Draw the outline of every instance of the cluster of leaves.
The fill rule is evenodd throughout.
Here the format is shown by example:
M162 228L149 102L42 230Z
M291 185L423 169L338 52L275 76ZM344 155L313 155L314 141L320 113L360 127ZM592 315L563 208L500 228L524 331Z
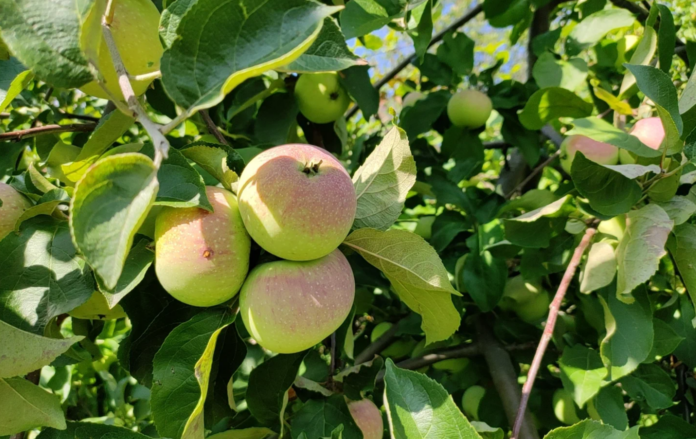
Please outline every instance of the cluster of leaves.
M653 3L649 11L633 3L626 10L603 1L570 2L514 0L486 0L480 8L488 24L504 30L513 45L529 34L530 76L526 84L501 77L502 58L491 65L476 64L475 41L463 31L450 30L431 48L440 3L432 0L351 0L343 7L307 0L270 0L256 4L210 0L160 2L161 74L140 100L141 114L119 101L108 103L75 90L101 78L80 45L80 33L93 1L0 0L0 112L0 171L0 178L32 202L0 247L0 436L41 428L42 439L77 437L260 438L359 438L363 435L346 402L370 397L383 410L387 435L397 438L431 437L502 438L512 427L519 379L526 373L545 321L502 305L519 275L545 294L557 290L576 247L588 228L599 228L563 303L550 350L545 356L528 406L535 422L522 437L694 438L696 335L696 189L696 79L691 75L693 46L687 26L677 26L690 11ZM352 313L335 335L310 351L275 356L251 340L232 303L205 309L186 306L166 294L153 273L153 221L161 207L210 209L204 185L220 185L232 191L245 164L263 149L292 142L316 144L335 154L351 173L359 202L354 228L341 247L355 272L356 298ZM418 80L395 81L396 98L375 88L368 64L352 53L345 40L364 45L387 27L413 41L412 68ZM292 91L298 74L336 70L360 114L321 126L300 114ZM634 154L637 164L601 165L578 153L568 175L557 162L560 134L588 136ZM496 109L486 128L472 130L451 125L445 110L451 95L462 86L485 90ZM97 290L111 309L122 308L128 317L104 322L68 316ZM661 120L666 135L657 151L647 146L625 128L654 113ZM399 102L410 91L423 96L388 119L383 97ZM484 389L474 410L465 402L474 387ZM382 336L370 335L381 322L393 325Z

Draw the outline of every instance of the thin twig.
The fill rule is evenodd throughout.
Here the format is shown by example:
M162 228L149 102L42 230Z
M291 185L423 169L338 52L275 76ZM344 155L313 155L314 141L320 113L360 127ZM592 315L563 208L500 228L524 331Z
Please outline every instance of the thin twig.
M523 420L530 395L546 349L553 335L555 325L562 301L580 263L584 253L596 232L596 228L588 227L580 243L576 248L572 258L566 270L550 307L549 315L545 325L543 334L538 346L532 363L528 372L526 381L523 387L521 398L514 424L511 439L518 439L523 423Z
M357 355L354 362L356 365L364 363L371 360L375 356L391 345L395 341L397 332L399 328L399 323L396 323L376 340L370 344L367 348Z
M505 196L506 199L510 199L514 194L521 190L540 172L547 166L551 163L559 156L561 151L559 149L546 160L533 169L531 173L521 182L507 194Z
M258 101L265 99L275 92L275 90L285 87L285 81L282 79L278 79L269 83L269 87L253 96L236 109L230 114L227 115L228 120L230 120L234 117L254 104Z
M58 125L56 124L37 127L5 133L0 133L0 141L9 140L13 140L18 141L24 139L46 134L53 134L67 132L90 132L94 130L97 125L93 123L87 123L85 124L78 124Z
M203 119L208 129L209 133L213 135L217 139L220 144L229 145L229 143L222 134L211 118L207 110L201 110L200 112Z
M336 332L333 332L330 337L331 349L330 375L332 378L334 374L336 369L337 361L336 356L337 352L336 345Z
M77 114L69 113L59 112L59 116L60 115L62 119L72 119L90 121L95 122L99 122L100 118L98 117L86 115Z

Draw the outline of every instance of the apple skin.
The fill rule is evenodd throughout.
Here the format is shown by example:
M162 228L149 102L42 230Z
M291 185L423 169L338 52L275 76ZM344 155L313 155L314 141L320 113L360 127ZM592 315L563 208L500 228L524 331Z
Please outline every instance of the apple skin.
M245 229L237 205L237 201L232 193L218 187L206 187L206 194L214 210L212 213L199 208L179 208L165 207L157 217L155 227L156 254L155 259L155 271L160 282L166 291L179 301L193 306L206 307L220 304L232 298L240 289L248 272L251 243L251 239Z
M412 339L398 339L380 353L383 356L398 359L407 356L412 351L416 344ZM372 331L370 339L372 343L374 342L393 326L393 324L389 322L381 322Z
M245 325L249 333L262 347L277 353L296 353L312 347L338 329L350 312L354 300L355 284L352 270L346 258L338 249L320 259L306 262L286 261L276 261L259 265L252 270L242 288L240 296L240 311Z
M461 90L454 94L450 99L447 106L447 113L452 124L458 127L478 128L485 125L493 109L492 102L486 94L476 90Z
M2 205L0 207L0 240L1 240L14 230L15 224L25 210L31 206L31 203L12 187L6 183L0 182L0 201L2 201Z
M481 401L485 395L486 389L481 386L475 385L466 389L463 395L462 400L462 407L464 412L468 417L473 419L477 421L479 420L478 411Z
M528 301L517 304L514 311L520 319L527 323L534 324L538 323L548 314L551 301L549 293L543 289L541 292Z
M377 406L369 399L364 399L359 401L351 401L347 403L350 413L358 427L361 431L364 439L382 439L384 434L384 426L381 412Z
M661 119L658 117L651 117L637 121L628 133L638 138L645 145L655 150L659 150L661 144L665 136L665 131ZM620 164L635 164L637 160L635 156L627 150L621 149L620 152Z
M518 275L508 280L505 287L504 295L499 304L501 309L515 312L521 320L531 324L537 323L541 319L546 316L550 302L550 297L548 292L542 288L541 284L535 281L529 281Z
M402 102L402 108L410 107L414 105L418 101L426 97L423 93L416 91L408 93L403 99Z
M350 99L346 91L341 84L337 73L332 72L328 73L307 73L300 75L295 87L295 96L300 112L310 121L319 124L324 124L334 122L343 116L350 103Z
M151 0L117 0L115 4L115 12L111 27L113 37L128 73L133 76L156 72L160 67L160 60L163 50L159 37L159 28L160 14ZM91 58L96 60L98 69L109 92L117 98L123 99L117 76L109 50L103 37L101 21L107 5L107 0L96 0L85 20L80 40L81 49ZM105 99L110 99L108 95L95 80L79 88L86 94ZM139 81L131 80L134 92L138 96L144 94L153 79Z
M114 308L110 309L107 301L103 294L96 290L87 301L78 307L67 313L72 317L87 320L113 320L126 317L126 313L120 305L116 305Z
M554 413L557 419L564 424L569 425L573 425L581 421L579 417L578 417L572 395L564 389L559 389L554 392L552 400L553 403Z
M272 148L260 153L246 166L240 178L238 189L239 208L246 228L253 239L265 250L281 258L296 261L305 261L317 259L327 255L337 248L348 234L354 221L356 210L356 193L350 177L340 162L329 153L315 146L299 144L290 144Z
M421 216L418 220L414 233L418 235L427 240L429 240L432 236L432 226L436 219L436 216Z
M604 165L614 165L618 163L619 157L619 149L612 145L594 140L582 135L574 135L565 138L561 145L561 152L560 159L562 168L570 175L573 161L577 152L582 152L586 158L596 163Z

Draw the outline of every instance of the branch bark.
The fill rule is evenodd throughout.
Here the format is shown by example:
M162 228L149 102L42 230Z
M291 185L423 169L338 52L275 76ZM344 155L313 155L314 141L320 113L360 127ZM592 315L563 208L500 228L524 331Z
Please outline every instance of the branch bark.
M209 133L213 135L220 143L229 146L229 143L219 130L210 116L207 110L201 110L201 115L208 129Z
M396 323L377 339L373 342L364 350L356 356L354 363L356 365L364 363L371 360L375 356L391 345L395 341L397 332L399 328L399 323Z
M18 141L24 139L47 134L54 134L68 132L92 132L98 124L92 123L87 123L85 124L76 124L60 125L54 124L31 128L25 130L21 130L4 133L0 133L0 141L11 140Z

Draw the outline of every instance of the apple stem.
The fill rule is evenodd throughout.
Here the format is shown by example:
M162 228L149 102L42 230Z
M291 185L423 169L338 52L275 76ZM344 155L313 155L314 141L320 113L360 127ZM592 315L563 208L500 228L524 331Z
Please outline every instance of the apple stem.
M209 114L207 110L201 110L201 115L208 129L209 133L213 135L220 143L229 146L229 142L225 138L213 121Z
M545 325L543 334L536 351L534 358L527 375L527 378L523 387L520 402L514 424L511 439L518 439L523 422L529 398L546 349L552 337L556 322L562 301L580 263L584 253L596 232L596 228L588 227L580 243L576 248L572 258L564 274L550 307L549 315Z

